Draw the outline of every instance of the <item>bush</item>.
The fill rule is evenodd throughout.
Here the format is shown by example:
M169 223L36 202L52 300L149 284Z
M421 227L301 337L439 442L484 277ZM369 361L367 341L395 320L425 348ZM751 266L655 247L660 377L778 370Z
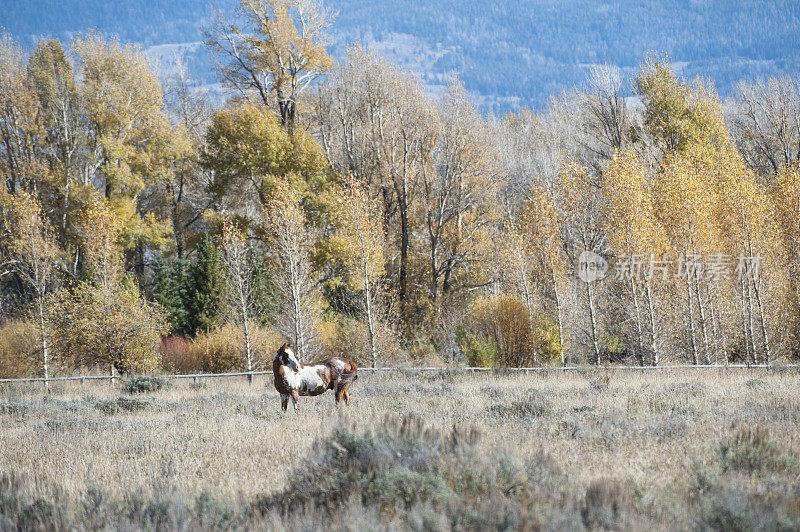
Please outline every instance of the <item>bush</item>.
M239 347L239 332L234 326L227 325L208 332L199 332L194 342L202 354L202 371L210 373L223 373L241 369L241 351Z
M55 354L75 367L101 365L107 367L112 364L122 374L133 372L151 372L158 368L158 350L162 336L168 328L163 313L159 307L144 300L134 284L108 288L98 287L84 281L70 290L64 289L54 294L48 313L48 320L53 330L53 348Z
M134 394L146 392L154 392L170 386L171 382L166 378L158 376L149 376L143 375L141 376L133 376L123 380L123 387L128 394Z
M162 338L160 347L161 359L161 365L164 371L177 374L187 374L200 373L203 369L203 352L198 343L180 335L171 335Z
M507 419L527 419L544 416L552 411L552 406L544 399L533 395L526 400L518 401L514 401L509 404L505 404L501 403L490 406L489 411L497 417Z
M473 333L468 333L462 338L460 343L462 351L470 367L494 367L498 362L498 349L496 344L489 338L480 337Z
M0 378L24 378L39 373L38 369L42 364L36 358L39 347L38 343L39 331L33 323L21 320L11 320L0 325Z
M557 322L544 316L535 316L532 322L526 306L520 299L508 294L502 294L491 298L480 298L473 302L457 333L457 341L461 350L472 364L508 367L518 367L531 366L538 362L560 360L561 350Z
M152 404L151 401L130 397L120 396L116 401L110 400L100 400L95 403L95 408L105 414L112 415L122 411L131 413L145 409Z
M722 471L735 470L750 473L763 470L776 470L785 466L786 462L775 444L770 440L768 430L756 426L754 429L746 428L738 431L732 439L721 444L719 448L719 458Z
M479 433L473 428L457 426L447 431L438 431L428 426L417 416L389 419L374 433L345 428L336 429L331 437L316 443L313 457L307 460L292 474L293 482L286 492L258 498L253 505L253 512L263 515L278 513L288 520L309 509L335 519L339 513L356 503L364 513L369 508L377 508L386 525L396 523L390 528L427 528L422 523L446 529L519 529L530 523L529 518L537 513L535 504L553 504L563 494L559 488L560 474L552 469L551 462L546 456L535 457L530 463L521 463L507 455L496 453L491 460L486 460Z

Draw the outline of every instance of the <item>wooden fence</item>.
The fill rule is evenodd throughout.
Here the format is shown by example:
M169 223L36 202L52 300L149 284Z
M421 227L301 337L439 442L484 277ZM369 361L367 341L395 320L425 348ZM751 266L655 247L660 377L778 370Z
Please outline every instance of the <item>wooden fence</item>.
M480 373L506 373L521 372L525 374L544 372L575 371L580 370L645 371L673 370L678 369L706 370L799 368L800 364L783 364L779 365L757 364L698 365L642 366L613 365L605 366L545 366L514 368L472 367L404 367L358 368L359 372L373 373L384 372L423 372L448 371L471 374ZM251 383L254 375L272 375L272 370L264 371L216 373L181 374L159 375L159 377L169 379L191 379L195 382L209 378L246 377ZM88 381L114 380L123 378L117 375L86 375L82 376L73 376L41 378L0 379L0 383L35 382L42 382L46 384L51 382L74 381L80 381L84 384Z

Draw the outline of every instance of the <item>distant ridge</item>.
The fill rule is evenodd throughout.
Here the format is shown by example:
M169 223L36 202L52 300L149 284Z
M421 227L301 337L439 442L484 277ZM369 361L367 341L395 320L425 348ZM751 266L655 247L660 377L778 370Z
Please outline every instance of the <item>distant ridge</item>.
M349 42L365 42L397 64L416 72L434 92L456 73L485 110L499 112L524 106L541 108L550 96L585 82L587 69L596 63L615 63L632 74L648 51L665 51L679 67L682 75L690 79L700 75L713 80L723 96L738 79L800 73L800 2L785 0L659 0L606 2L585 0L502 0L480 4L462 0L404 0L339 0L326 2L335 12L333 54L341 55ZM192 77L201 85L215 82L206 51L194 44L202 40L201 25L217 9L230 12L236 0L24 0L0 0L0 25L27 46L47 35L66 39L91 27L148 48L166 77L170 71L166 51L181 53ZM155 48L167 44L180 46Z

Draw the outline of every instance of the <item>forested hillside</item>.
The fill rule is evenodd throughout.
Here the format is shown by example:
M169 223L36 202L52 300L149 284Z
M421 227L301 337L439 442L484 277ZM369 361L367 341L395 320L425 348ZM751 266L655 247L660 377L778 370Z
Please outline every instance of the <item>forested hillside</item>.
M797 72L800 68L800 4L791 0L686 2L682 0L605 2L581 0L558 1L538 0L487 2L409 0L401 2L352 0L326 3L336 14L331 45L335 57L341 57L349 41L372 43L383 56L421 76L427 85L439 92L451 73L456 73L485 110L502 110L526 106L543 107L548 97L573 86L583 84L590 65L608 62L622 67L629 75L635 71L648 51L666 52L688 80L700 75L712 79L723 96L736 80ZM66 38L91 26L147 47L166 44L190 43L202 40L200 26L217 9L230 13L235 2L228 0L184 1L90 1L2 0L0 4L0 24L28 46L41 36ZM170 48L196 57L187 59L193 77L203 83L213 83L214 77L203 49ZM166 50L157 48L152 55L163 59Z

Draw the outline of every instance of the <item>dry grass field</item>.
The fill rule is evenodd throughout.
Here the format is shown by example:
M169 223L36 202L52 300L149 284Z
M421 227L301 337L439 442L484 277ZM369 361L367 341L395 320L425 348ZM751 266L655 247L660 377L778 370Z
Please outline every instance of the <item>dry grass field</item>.
M0 385L0 529L194 529L221 528L316 529L320 528L445 530L452 529L798 529L800 521L800 372L786 368L779 370L663 370L655 372L588 370L565 373L468 375L459 372L362 374L352 389L353 405L336 409L332 395L301 399L301 412L283 414L269 376L257 378L251 386L243 379L208 380L198 385L180 381L158 390L130 395L121 384L54 384L46 394L41 385Z

